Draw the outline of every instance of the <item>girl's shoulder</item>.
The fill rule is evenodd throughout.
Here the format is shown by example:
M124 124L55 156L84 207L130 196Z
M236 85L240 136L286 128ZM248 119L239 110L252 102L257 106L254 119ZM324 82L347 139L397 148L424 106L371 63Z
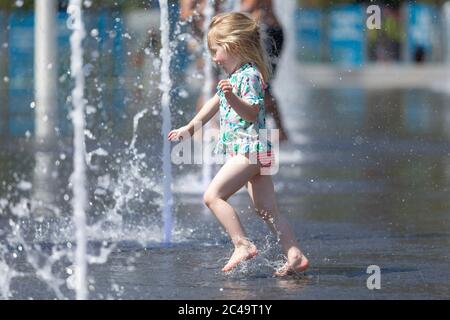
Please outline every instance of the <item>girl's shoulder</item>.
M261 76L261 73L255 64L251 63L248 63L243 66L242 71L243 74L254 75Z
M241 67L241 68L237 74L236 75L238 80L252 79L254 80L263 81L263 78L261 73L257 67L257 66L251 63L248 63Z
M261 72L259 70L256 65L252 64L249 64L249 66L243 70L240 79L241 82L246 82L250 83L257 84L257 86L263 88L261 89L266 89L266 84L263 77Z

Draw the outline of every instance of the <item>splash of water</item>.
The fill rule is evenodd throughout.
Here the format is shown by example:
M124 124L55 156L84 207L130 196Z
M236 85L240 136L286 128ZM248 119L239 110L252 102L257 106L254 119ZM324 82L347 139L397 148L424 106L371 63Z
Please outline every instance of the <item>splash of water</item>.
M133 135L132 140L130 146L130 150L134 153L132 154L136 155L137 150L135 147L135 145L137 137L137 130L140 119L148 112L148 109L144 109L138 113L133 117Z
M76 228L76 249L74 261L75 265L75 283L76 299L80 300L84 300L88 298L87 282L87 264L86 253L87 249L86 228L86 216L85 211L87 200L85 166L85 143L84 132L85 126L84 111L85 107L84 94L83 57L82 41L85 36L85 31L82 16L81 0L70 0L67 10L69 15L68 26L73 32L70 38L71 52L71 75L75 80L75 86L72 92L72 100L74 108L71 115L74 129L74 157L73 155L74 170L71 177L71 181L73 190L73 199L72 203L74 224Z
M145 109L136 114L133 118L133 136L129 147L125 154L132 156L128 159L120 159L126 163L121 166L117 181L111 183L111 178L109 174L99 177L98 186L95 193L100 195L106 193L106 190L112 192L115 199L114 206L106 210L105 218L90 226L89 227L90 234L95 238L100 236L114 240L122 239L126 234L118 227L124 227L124 222L121 213L125 212L129 213L135 211L128 206L135 200L136 195L142 196L143 190L147 189L159 192L158 187L152 179L141 173L142 169L147 171L147 165L141 161L145 158L145 154L140 154L136 147L137 135L137 131L140 119L149 111ZM144 202L144 199L140 198L140 203ZM148 238L148 233L144 235ZM112 230L108 231L112 226Z
M161 102L163 122L162 128L163 144L163 153L162 157L163 169L163 212L164 234L164 243L171 243L172 229L172 208L173 202L172 189L172 177L170 151L170 144L167 137L171 128L171 120L170 105L171 101L170 96L171 84L172 86L170 75L170 64L171 60L170 55L170 26L168 4L168 0L159 0L160 7L161 21L160 27L161 33L161 44L160 57L162 61L161 68L161 78L160 89L162 92L162 98Z

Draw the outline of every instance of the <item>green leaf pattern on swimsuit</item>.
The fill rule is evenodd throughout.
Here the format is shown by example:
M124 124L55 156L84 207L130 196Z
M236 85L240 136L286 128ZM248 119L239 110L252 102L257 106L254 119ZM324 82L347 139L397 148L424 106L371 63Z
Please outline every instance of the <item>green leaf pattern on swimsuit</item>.
M229 78L230 83L233 91L237 96L245 100L252 105L259 105L259 111L255 122L248 121L240 117L234 109L230 106L219 87L217 88L220 99L220 129L218 142L214 151L217 154L229 155L232 151L233 154L245 154L251 152L262 152L271 150L271 143L265 139L260 139L259 130L266 128L264 96L265 85L261 74L255 66L250 63L246 63L233 73Z

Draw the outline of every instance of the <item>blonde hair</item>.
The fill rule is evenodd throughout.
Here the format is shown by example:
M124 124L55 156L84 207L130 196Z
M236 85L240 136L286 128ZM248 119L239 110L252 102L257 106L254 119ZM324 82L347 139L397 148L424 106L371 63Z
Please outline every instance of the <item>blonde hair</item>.
M263 48L260 28L256 21L245 14L236 12L219 14L213 17L210 24L207 38L209 50L212 51L213 45L218 45L224 48L228 53L237 55L245 62L249 62L254 63L262 75L264 81L267 82L270 76L271 68L267 61L268 61L266 53Z

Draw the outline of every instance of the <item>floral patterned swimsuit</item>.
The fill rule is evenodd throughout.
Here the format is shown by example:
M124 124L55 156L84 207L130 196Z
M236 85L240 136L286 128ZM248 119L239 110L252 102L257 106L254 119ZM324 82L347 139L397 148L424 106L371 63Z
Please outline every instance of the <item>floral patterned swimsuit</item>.
M250 122L240 117L236 111L230 106L225 97L223 92L217 86L217 93L220 99L220 129L218 142L214 151L217 154L227 156L233 156L237 154L249 155L256 154L261 166L266 167L271 165L271 144L267 137L260 136L260 129L266 129L264 98L264 92L266 87L261 74L255 66L251 63L246 63L236 70L229 78L233 93L252 105L259 104L259 111L255 122Z

